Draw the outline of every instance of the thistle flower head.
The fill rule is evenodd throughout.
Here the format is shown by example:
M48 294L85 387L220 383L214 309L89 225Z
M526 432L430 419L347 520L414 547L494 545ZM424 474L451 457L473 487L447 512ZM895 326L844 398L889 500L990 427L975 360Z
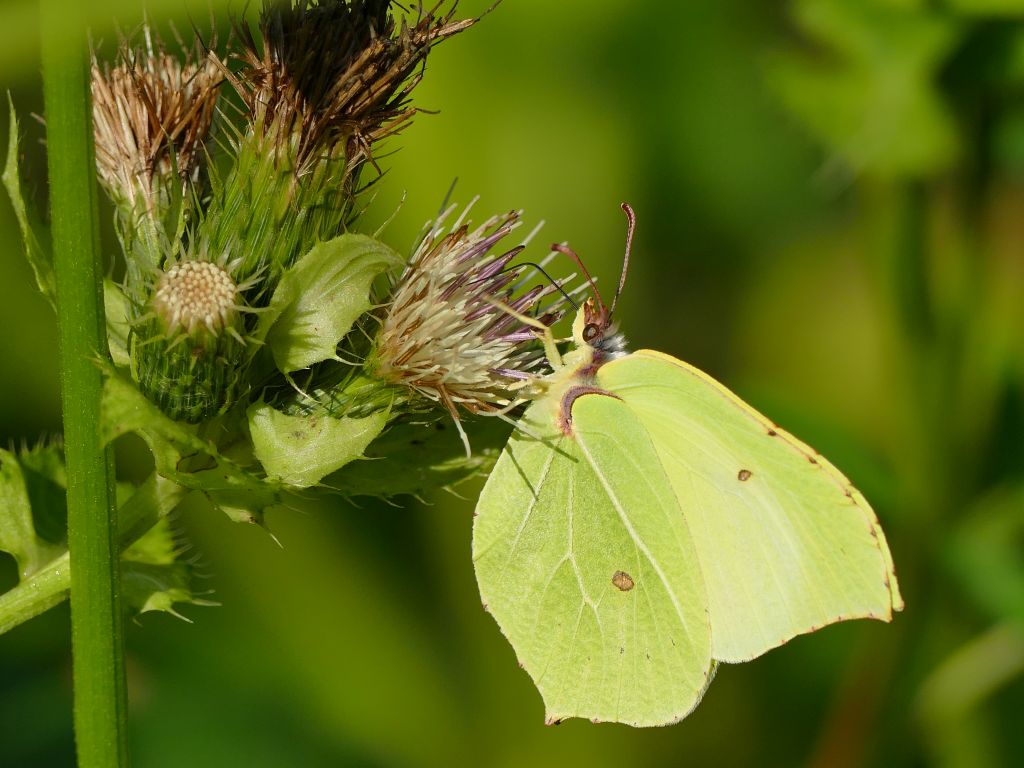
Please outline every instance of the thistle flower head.
M545 359L538 337L539 329L521 321L523 316L531 316L544 326L550 326L563 315L566 301L563 285L568 281L547 282L522 291L537 270L531 264L509 266L525 245L494 255L491 251L519 225L518 212L492 217L472 231L462 216L446 234L443 227L450 208L429 230L398 281L384 318L371 364L374 375L390 383L407 386L428 399L444 404L455 416L457 406L474 413L499 413L520 401L517 392L540 373Z
M99 64L94 55L91 70L91 82L96 158L100 178L113 200L133 205L140 202L148 215L157 214L166 181L173 179L175 171L182 180L194 180L202 157L202 148L213 119L221 76L218 67L207 57L200 58L185 49L183 61L167 53L160 39L150 29L144 28L144 46L134 47L127 39L122 42L117 65Z
M277 149L287 148L300 171L321 157L342 153L351 168L368 157L371 143L404 127L416 111L408 105L408 97L420 78L413 72L436 43L472 25L476 19L453 21L457 0L443 13L439 6L419 16L414 24L397 23L391 9L393 0L268 0L259 23L263 46L257 44L250 28L241 25L237 31L243 50L238 56L243 65L239 73L227 75L245 104L254 130L270 138Z

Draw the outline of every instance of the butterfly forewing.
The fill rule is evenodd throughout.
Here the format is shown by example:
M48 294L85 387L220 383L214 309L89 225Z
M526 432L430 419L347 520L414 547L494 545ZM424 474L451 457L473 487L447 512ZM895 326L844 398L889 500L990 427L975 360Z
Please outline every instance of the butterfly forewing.
M562 436L554 421L557 403L538 401L524 417L524 428L535 435L516 434L499 460L478 503L474 534L474 556L481 594L544 697L549 720L577 717L657 726L680 719L697 704L710 678L712 667L706 597L693 544L671 486L643 426L619 400L601 395L586 395L573 405L574 435Z
M828 461L768 421L711 378L680 361L657 352L641 351L602 366L597 375L599 385L621 398L621 404L639 420L654 449L694 543L707 595L715 660L745 662L797 635L841 620L866 617L887 620L902 606L885 537L869 504Z

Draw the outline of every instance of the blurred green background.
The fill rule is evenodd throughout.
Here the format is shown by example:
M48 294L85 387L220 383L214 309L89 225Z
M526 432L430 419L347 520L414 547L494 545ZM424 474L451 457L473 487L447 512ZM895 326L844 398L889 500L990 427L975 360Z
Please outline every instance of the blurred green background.
M617 277L624 238L623 199L633 203L639 218L635 257L619 315L634 348L659 348L701 367L831 458L873 502L889 537L908 607L891 625L855 621L800 638L750 664L723 667L698 710L677 726L645 731L576 721L545 728L541 700L493 621L480 607L470 560L472 489L422 505L338 504L304 514L280 513L268 521L281 543L196 507L178 517L221 608L188 608L191 625L163 615L145 616L128 633L133 754L138 766L677 766L1018 766L1024 754L1024 261L1024 14L1024 3L1007 0L804 0L799 2L612 0L506 0L477 27L435 50L415 102L441 114L421 115L398 142L365 227L387 218L408 195L384 239L405 251L457 176L456 201L480 195L477 216L522 207L528 222L547 221L538 243L567 239L607 285ZM67 606L0 637L0 766L61 766L73 763ZM0 203L0 444L30 444L59 430L55 329L49 310L34 291L7 202ZM35 4L11 0L0 6L0 86L10 89L21 116L42 111ZM150 2L150 17L186 29L222 12L191 0ZM138 3L98 3L96 36L112 39L111 17L129 29L140 17ZM40 198L46 191L40 126L25 118L27 165ZM120 452L125 472L144 465L141 447L129 443ZM0 589L14 582L14 565L2 559ZM463 1L464 15L479 13L490 3Z

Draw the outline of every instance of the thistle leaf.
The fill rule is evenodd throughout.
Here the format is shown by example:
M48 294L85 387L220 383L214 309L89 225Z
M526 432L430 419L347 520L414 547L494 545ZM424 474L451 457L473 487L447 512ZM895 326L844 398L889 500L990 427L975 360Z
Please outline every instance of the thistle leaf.
M287 489L279 482L261 477L249 471L245 453L237 450L231 459L222 454L217 445L199 435L197 427L172 420L142 394L130 380L109 366L104 366L105 380L101 406L103 417L101 430L104 445L127 433L136 433L146 442L153 454L158 474L186 488L203 492L214 507L222 511L235 521L262 524L264 512L270 507L283 505Z
M363 418L333 417L324 415L304 416L286 415L263 402L249 408L249 423L255 454L266 470L269 477L299 488L306 488L317 484L326 476L362 456L367 447L384 429L389 415L387 411L381 410Z
M129 319L129 302L122 289L108 277L103 284L107 331L109 351L115 365L122 368L130 366L129 341L129 334L131 327L131 323Z
M357 318L371 308L370 291L372 282L379 274L402 264L402 258L391 248L365 235L345 234L315 246L284 272L271 300L268 311L261 317L256 333L257 338L266 340L279 369L286 373L306 368L315 363L336 358L337 345L349 331Z
M51 445L28 451L17 457L3 451L0 467L0 550L12 553L18 561L21 580L15 587L0 595L0 635L67 599L70 587L70 560L66 545L66 474L60 447ZM171 610L175 603L209 604L194 596L189 586L192 566L175 560L181 550L170 534L165 518L188 494L184 488L154 475L138 488L119 483L118 523L121 542L139 541L125 549L126 594L136 610ZM43 528L60 526L52 536Z
M139 614L152 611L163 611L188 621L175 610L175 605L185 603L200 605L217 605L212 602L197 597L192 590L193 567L180 559L180 548L176 542L168 518L162 518L147 533L122 553L122 591L127 605Z
M365 460L353 462L327 478L323 483L347 496L368 496L386 499L404 495L417 497L438 489L451 489L474 476L483 476L493 466L502 447L508 438L509 428L507 424L495 418L479 418L462 423L472 447L472 455L467 457L464 445L455 428L443 421L428 423L403 421L390 427L367 448Z
M67 477L62 446L58 443L48 443L20 452L17 456L31 508L34 526L37 536L45 542L62 547L66 546L67 522L67 506L66 499ZM52 552L47 552L46 557L52 556Z
M0 551L7 552L15 558L21 580L29 577L53 557L57 548L40 538L36 532L29 495L21 465L14 453L0 449Z
M8 92L9 115L10 113L8 151L3 173L0 177L11 201L20 230L26 255L34 274L38 288L56 312L56 285L51 256L41 244L41 240L36 233L38 218L26 204L19 167L18 122L11 97Z

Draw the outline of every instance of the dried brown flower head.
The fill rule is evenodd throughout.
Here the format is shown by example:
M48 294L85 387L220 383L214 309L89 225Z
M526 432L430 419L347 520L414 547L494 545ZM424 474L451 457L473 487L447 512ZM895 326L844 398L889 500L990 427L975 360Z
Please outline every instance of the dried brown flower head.
M407 99L421 76L414 71L435 44L473 25L475 18L453 21L457 0L444 12L439 4L412 23L395 21L391 0L296 0L292 2L267 2L259 23L263 46L258 45L250 28L241 24L235 31L242 43L241 70L227 76L242 98L255 131L270 138L278 148L287 147L299 171L321 156L335 156L342 151L350 168L369 157L372 143L401 129L415 113Z
M99 64L93 56L92 81L93 116L97 166L101 180L113 198L133 205L140 200L148 214L156 212L164 181L172 178L175 171L181 179L194 179L202 157L202 146L213 120L221 75L218 67L204 54L200 57L191 51L184 50L184 61L167 53L161 40L148 28L143 28L144 46L134 47L128 39L122 41L117 65Z

